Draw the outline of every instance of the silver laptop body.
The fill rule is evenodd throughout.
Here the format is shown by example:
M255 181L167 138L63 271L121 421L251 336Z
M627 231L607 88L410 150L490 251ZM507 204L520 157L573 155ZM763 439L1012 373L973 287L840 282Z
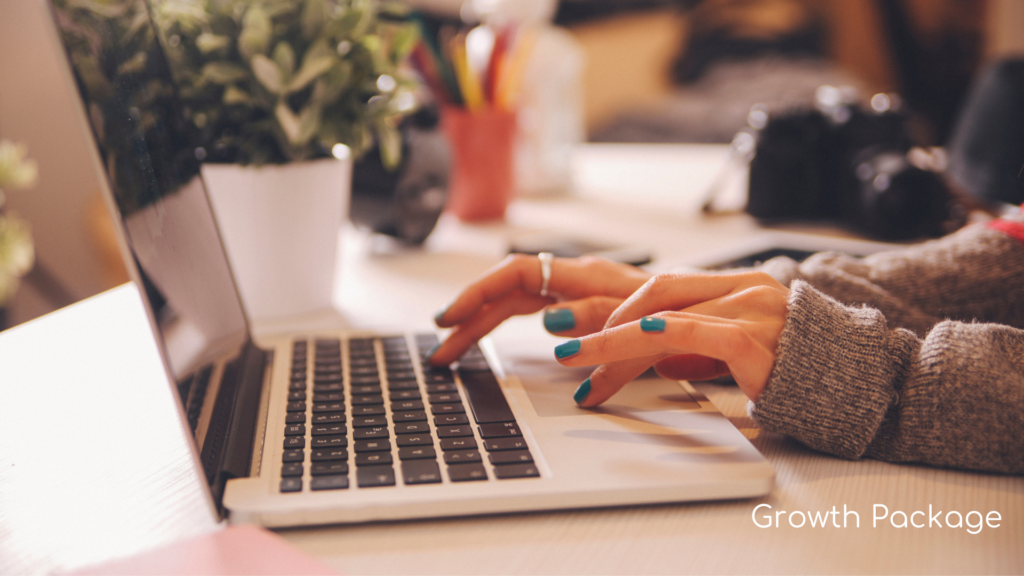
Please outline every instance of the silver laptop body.
M174 88L144 1L130 0L123 11L92 12L88 4L51 0L54 40L68 57L67 77L78 96L81 126L91 139L93 156L120 238L126 267L144 295L170 383L177 391L183 431L193 438L196 458L218 510L232 521L284 526L751 497L769 493L775 475L770 465L718 410L689 384L644 375L598 410L579 410L571 394L587 373L559 367L550 350L559 341L543 333L535 317L510 320L495 336L448 369L433 369L421 362L422 351L436 341L437 335L345 330L283 335L254 343L207 198L186 120L179 112ZM124 67L127 58L145 52L142 66Z

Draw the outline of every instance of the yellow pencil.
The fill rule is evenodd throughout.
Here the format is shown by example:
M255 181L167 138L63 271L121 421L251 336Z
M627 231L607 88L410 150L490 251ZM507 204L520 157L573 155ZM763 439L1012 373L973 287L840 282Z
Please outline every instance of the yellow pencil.
M497 84L496 100L500 109L511 110L515 108L518 100L523 76L537 38L537 29L533 26L526 26L521 30L501 68Z
M450 46L452 62L464 101L467 109L471 111L477 110L483 105L483 94L479 79L476 73L468 63L465 41L467 34L463 31L452 38Z

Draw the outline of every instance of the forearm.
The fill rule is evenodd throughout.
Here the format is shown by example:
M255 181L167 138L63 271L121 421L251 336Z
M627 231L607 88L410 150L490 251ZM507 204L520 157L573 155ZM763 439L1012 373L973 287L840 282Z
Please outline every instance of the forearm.
M1024 331L1000 325L942 322L921 339L906 329L890 329L883 314L873 308L844 306L799 280L792 285L789 315L780 340L776 364L763 395L751 407L752 415L765 429L788 434L811 447L847 458L871 457L885 460L1024 474Z
M974 226L941 239L860 258L832 253L818 254L799 264L787 259L774 259L764 264L764 269L786 286L795 280L805 280L819 290L846 304L866 304L883 312L892 327L906 327L922 337L937 323L945 319L992 322L1024 329L1024 300L1017 296L1024 285L1024 244L986 226Z

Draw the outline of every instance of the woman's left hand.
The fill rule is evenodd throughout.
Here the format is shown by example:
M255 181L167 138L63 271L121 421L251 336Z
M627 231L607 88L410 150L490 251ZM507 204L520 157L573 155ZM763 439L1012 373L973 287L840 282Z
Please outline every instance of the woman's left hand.
M625 385L652 366L665 378L696 380L731 374L747 397L755 401L763 391L774 367L776 350L786 317L789 289L761 271L730 273L664 274L652 278L623 303L610 317L604 330L559 345L555 350L559 362L567 366L599 365L576 393L575 399L580 406L591 407L604 402Z

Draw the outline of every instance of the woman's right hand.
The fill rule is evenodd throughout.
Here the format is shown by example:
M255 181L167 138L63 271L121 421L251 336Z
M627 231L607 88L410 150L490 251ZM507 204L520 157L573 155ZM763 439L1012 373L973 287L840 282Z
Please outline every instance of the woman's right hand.
M584 336L602 330L610 315L628 298L651 278L651 274L639 268L594 257L553 258L547 297L540 294L543 282L541 264L538 256L515 254L508 257L461 292L449 306L434 318L439 327L452 329L447 338L428 358L432 365L446 365L456 360L472 345L507 319L515 315L531 314L546 308L543 322L549 332L568 337Z

